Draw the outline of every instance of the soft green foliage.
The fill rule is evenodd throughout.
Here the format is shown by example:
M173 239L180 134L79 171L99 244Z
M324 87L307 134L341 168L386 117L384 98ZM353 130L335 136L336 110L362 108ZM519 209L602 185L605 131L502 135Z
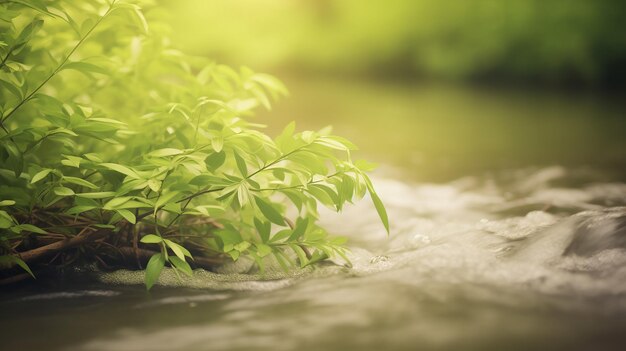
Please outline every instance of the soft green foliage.
M338 0L299 1L287 0L262 1L254 0L207 1L203 0L187 0L178 2L162 1L174 14L172 21L178 30L172 35L184 47L196 53L211 53L234 61L269 66L287 65L343 73L348 72L398 74L405 78L409 74L444 79L497 79L522 80L549 83L575 81L597 84L625 84L626 78L623 62L626 58L626 26L623 18L626 2L617 0L475 0L469 1L447 0L388 0L384 1ZM208 28L202 35L192 35L193 30ZM220 31L211 30L205 23L220 27Z
M109 239L78 251L78 257L94 262L102 250L115 250L114 246L140 246L155 251L146 268L146 286L153 286L166 262L183 274L191 274L192 256L228 256L235 260L244 255L254 259L261 270L270 259L287 268L298 264L302 266L336 255L345 257L344 238L333 237L316 224L319 203L336 211L369 192L388 231L386 213L365 172L369 167L365 162L352 162L351 151L356 148L349 141L329 134L330 130L296 132L293 122L274 140L259 130L264 127L248 119L258 105L269 109L271 101L288 92L281 82L269 75L256 73L245 67L237 71L203 58L186 56L170 47L159 22L148 25L139 7L132 1L86 0L81 2L33 0L0 2L0 180L0 257L8 267L17 264L30 271L18 254L51 241L109 231Z

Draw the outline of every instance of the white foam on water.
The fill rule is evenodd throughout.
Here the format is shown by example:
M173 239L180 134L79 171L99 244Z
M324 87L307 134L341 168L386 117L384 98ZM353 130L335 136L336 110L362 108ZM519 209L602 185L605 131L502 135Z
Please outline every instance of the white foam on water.
M322 213L323 224L332 231L350 238L352 268L326 266L285 275L277 272L271 279L254 275L200 272L181 285L202 289L243 291L242 295L220 300L219 314L214 321L156 329L126 328L76 346L73 350L214 350L267 349L277 350L341 348L343 344L373 350L390 345L410 350L416 337L424 349L439 349L487 340L497 340L500 335L523 340L566 337L574 327L580 334L593 329L593 316L620 316L626 313L626 242L623 229L626 224L626 185L617 183L590 183L572 188L553 184L571 175L560 166L543 169L515 171L505 179L468 177L448 184L409 184L392 179L374 178L375 185L388 210L391 224L391 235L386 235L371 204L364 200L340 215ZM166 275L161 285L176 285L174 278ZM105 277L104 282L116 282L114 274ZM588 317L577 319L569 317L574 312ZM170 303L188 303L186 296ZM171 302L165 299L155 302L163 306ZM128 276L119 282L129 283Z
M111 297L115 296L120 295L120 292L111 290L80 290L76 291L68 291L48 293L42 294L31 295L18 299L21 301L48 300L59 299L67 299L89 297Z
M200 295L176 296L162 298L148 302L139 304L134 307L137 308L146 308L157 307L165 305L175 305L188 304L195 307L197 303L200 303L212 301L217 301L226 299L231 296L228 294L204 294Z

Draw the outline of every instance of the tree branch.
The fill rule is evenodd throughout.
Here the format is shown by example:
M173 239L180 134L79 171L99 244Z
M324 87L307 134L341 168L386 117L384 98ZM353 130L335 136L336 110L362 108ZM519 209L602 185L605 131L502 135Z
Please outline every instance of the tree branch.
M31 250L19 253L19 257L25 262L27 263L67 249L79 246L85 243L90 242L103 238L112 233L109 229L105 230L100 230L90 234L82 235L62 240Z

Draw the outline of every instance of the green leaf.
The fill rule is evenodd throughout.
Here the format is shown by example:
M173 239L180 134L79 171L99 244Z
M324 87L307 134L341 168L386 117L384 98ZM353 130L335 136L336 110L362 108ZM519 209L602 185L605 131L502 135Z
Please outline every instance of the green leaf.
M181 150L173 148L162 148L164 149L159 149L148 153L148 156L155 157L165 157L183 154L184 152Z
M292 190L283 190L282 193L286 195L291 201L298 210L299 211L301 211L303 206L303 197L304 197L301 192Z
M4 200L0 201L0 207L5 206L10 206L15 205L16 202L13 200Z
M306 254L302 248L298 245L294 244L289 245L289 246L296 254L300 263L300 268L305 267L308 263L308 259Z
M157 192L161 189L162 182L156 179L149 179L148 181L148 185L152 191Z
M202 174L192 178L189 182L189 184L202 187L224 185L233 183L229 180L214 176L206 174Z
M314 142L317 144L325 146L334 149L344 151L348 151L349 149L346 145L330 138L326 137L320 137Z
M293 264L281 251L277 250L272 253L274 257L281 267L287 273L291 265L293 265Z
M212 154L208 157L205 159L205 163L210 170L214 171L224 164L226 158L226 154L224 151L220 151Z
M93 117L90 118L86 120L90 122L98 122L106 124L111 124L121 126L125 126L128 124L114 119L109 118Z
M53 190L54 193L59 196L71 196L75 194L73 190L69 188L60 186L62 187L55 187Z
M307 187L307 191L323 204L329 207L338 206L340 205L337 194L330 187L318 184L312 184Z
M59 127L49 131L47 134L51 136L55 135L56 134L63 134L73 136L79 136L76 133L66 128Z
M323 136L319 138L323 141L328 142L333 141L331 142L338 143L344 146L346 149L351 150L358 150L358 147L348 140L344 138L337 136Z
M288 91L284 84L279 80L272 76L267 74L256 73L250 78L251 80L259 83L268 89L276 92L282 95L288 95Z
M11 143L7 143L3 146L9 154L9 157L6 163L9 169L13 170L16 178L20 177L23 171L24 167L24 157L23 153L19 150L15 144Z
M248 249L251 245L251 243L247 241L243 241L239 243L238 242L235 246L234 244L234 249L239 250L237 251L243 252Z
M31 179L31 184L33 184L43 179L50 173L54 170L51 169L43 169L35 174Z
M353 178L351 176L344 174L341 178L341 182L340 182L338 187L340 198L341 196L342 201L347 201L351 202L354 194L354 190L355 186Z
M213 205L202 205L200 206L196 206L195 205L194 210L207 217L214 217L225 212L225 208L223 206Z
M247 177L248 173L247 166L245 160L236 152L234 152L234 156L236 161L237 167L240 173L244 178Z
M288 240L289 242L293 242L298 240L305 232L309 224L310 218L300 218L300 217L296 220L296 224L294 229Z
M310 265L316 263L325 259L329 258L328 254L325 252L320 250L316 250L312 255L312 256L307 265ZM348 260L345 261L349 262Z
M216 153L220 153L221 152L223 148L224 142L223 138L219 137L215 137L211 139L211 145L213 149Z
M75 206L65 211L64 212L64 213L72 215L79 214L88 211L98 208L97 206L87 205L78 205L80 206Z
M112 210L117 208L121 205L131 200L133 198L129 196L125 196L127 197L117 197L107 202L103 207L103 209L108 210Z
M155 208L161 208L162 206L170 201L175 197L181 193L177 191L172 191L165 194L161 193L155 205Z
M127 9L131 11L133 16L133 20L136 21L139 26L143 32L143 34L148 34L149 30L148 24L142 12L140 7L136 4L132 3L120 2L116 2L112 8L113 9L121 9L119 8Z
M4 229L12 227L14 225L14 221L6 212L2 211L0 211L0 214L5 214L2 216L0 216L0 229Z
M271 229L271 223L269 222L263 222L258 219L259 218L254 218L254 224L260 236L263 243L265 243L269 240Z
M133 170L128 167L119 164L111 163L103 163L99 165L123 174L135 179L140 179L141 177Z
M31 224L20 224L14 227L14 228L18 229L21 233L21 231L26 231L41 234L47 234L47 232L40 228Z
M285 127L280 135L275 139L276 144L281 151L285 153L289 152L295 149L295 145L293 135L296 126L294 121L288 123L286 127Z
M227 254L231 257L233 261L237 261L237 260L241 254L241 252L236 250L232 250L227 252Z
M245 206L249 201L251 194L250 196L250 191L246 185L243 181L238 187L237 192L238 200L241 207Z
M269 241L269 242L274 243L287 239L292 233L293 232L289 229L284 229L280 231L279 231L272 236Z
M140 242L145 243L161 243L163 240L163 238L154 234L147 234L140 239Z
M23 100L24 96L23 92L18 88L20 87L11 82L5 80L0 77L0 87L2 87L6 89L7 90L19 100Z
M372 184L370 178L363 174L364 180L365 178L367 188L374 205L381 220L386 230L387 234L389 234L389 227L388 216L384 205L378 195L375 191Z
M97 199L113 197L117 195L115 192L106 191L108 192L97 192L81 193L77 193L76 196L79 197L93 199Z
M354 162L354 165L360 170L364 172L368 172L373 170L376 168L376 164L368 162L369 161L363 160L358 160Z
M133 209L146 208L150 208L154 207L150 204L145 202L149 202L149 200L142 199L144 201L140 201L130 200L116 206L115 205L115 209ZM143 198L138 198L141 199Z
M63 181L74 184L78 185L92 189L98 189L99 187L92 183L88 181L75 177L67 176L63 176Z
M145 283L147 290L150 290L155 283L156 283L165 264L165 260L162 253L157 253L152 256L149 261L146 267L145 274Z
M255 201L261 212L265 217L273 223L280 225L284 225L284 219L282 215L269 203L264 200L260 197L254 195Z
M28 273L29 273L32 278L36 279L35 275L33 273L29 267L22 259L18 257L12 256L13 257L13 261L20 267Z
M253 85L249 87L248 91L253 94L259 103L268 110L271 110L271 104L268 98L265 93L262 89L255 85Z
M135 18L139 21L144 32L144 34L148 34L149 32L149 27L145 17L144 16L140 8L135 8L133 12L135 16Z
M173 251L176 256L182 260L186 259L184 257L186 256L191 257L191 255L189 251L180 245L168 239L164 239L165 244Z
M124 209L119 209L115 211L119 214L130 223L135 224L136 222L136 217L130 210Z
M29 41L32 36L43 26L44 21L40 19L36 19L27 25L20 33L16 40L16 44L20 44Z
M110 73L107 70L94 64L82 61L77 61L73 62L69 62L63 65L62 70L75 70L82 73L97 73L107 75Z
M37 11L42 14L49 15L47 16L55 17L59 18L59 15L57 15L47 10L47 6L41 1L27 0L11 0L11 2L21 4Z
M193 276L193 272L189 264L182 258L175 256L169 258L170 263L177 269L181 271L185 274L189 276Z
M272 252L272 248L269 246L265 244L259 243L255 244L255 245L257 249L257 253L260 257L264 257L271 253Z
M72 156L68 155L64 155L64 156L66 159L61 160L61 162L62 164L67 166L70 167L80 168L81 158L79 157Z

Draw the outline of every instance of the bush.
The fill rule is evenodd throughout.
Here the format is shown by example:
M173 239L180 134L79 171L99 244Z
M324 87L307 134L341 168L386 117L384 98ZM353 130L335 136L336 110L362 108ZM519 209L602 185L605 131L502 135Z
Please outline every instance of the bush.
M263 125L249 121L253 110L259 105L269 109L271 101L288 92L278 79L243 68L238 71L202 58L187 56L171 47L160 23L148 25L139 7L131 1L14 1L0 2L0 129L0 259L8 280L17 280L18 266L32 275L38 268L96 262L103 267L146 265L146 286L151 288L166 263L183 274L191 274L193 267L208 267L223 258L252 257L261 271L268 260L274 260L285 269L295 265L305 266L335 255L345 257L344 238L332 236L316 224L318 203L339 212L344 205L369 193L387 229L386 213L365 172L370 167L364 162L352 162L351 151L356 148L349 141L329 134L329 130L296 132L292 122L274 139L260 131Z

